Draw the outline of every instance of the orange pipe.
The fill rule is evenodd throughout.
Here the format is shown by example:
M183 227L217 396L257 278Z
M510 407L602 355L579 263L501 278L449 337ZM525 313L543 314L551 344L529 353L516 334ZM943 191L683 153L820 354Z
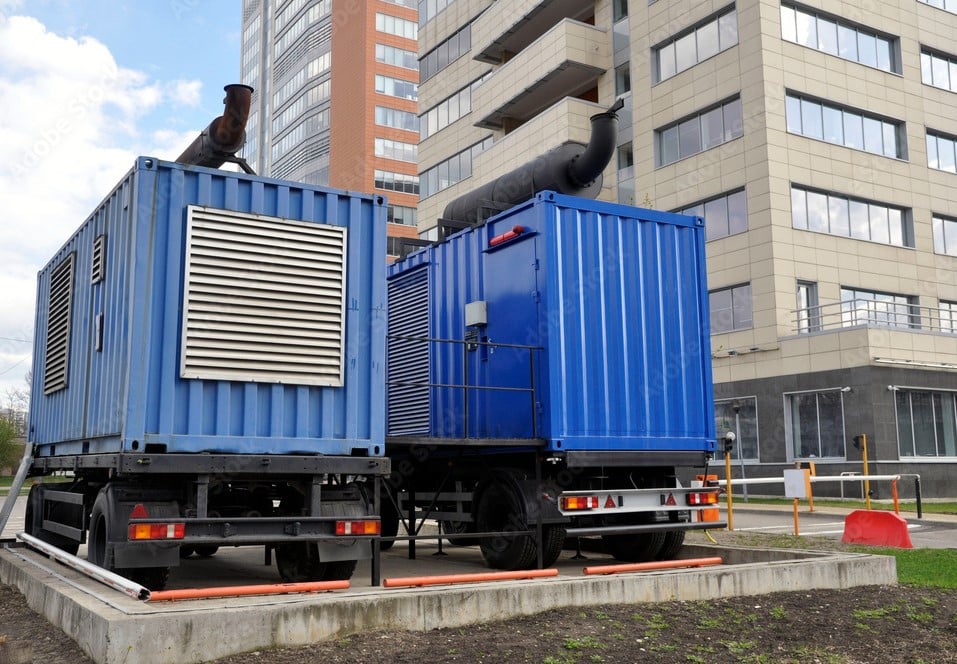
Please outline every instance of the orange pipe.
M708 557L704 558L651 562L592 566L583 568L584 574L588 575L621 573L622 572L647 571L688 567L698 567L723 564L722 557Z
M892 480L892 492L894 508L895 513L899 515L900 514L899 503L899 498L897 484L897 479Z
M206 588L197 588L151 592L148 601L171 601L191 599L202 599L237 596L316 592L347 589L351 586L349 580L335 581L307 582Z
M558 575L558 570L554 568L539 570L526 570L502 572L480 573L428 576L391 578L383 580L383 586L387 588L413 586L419 586L509 580L553 577Z

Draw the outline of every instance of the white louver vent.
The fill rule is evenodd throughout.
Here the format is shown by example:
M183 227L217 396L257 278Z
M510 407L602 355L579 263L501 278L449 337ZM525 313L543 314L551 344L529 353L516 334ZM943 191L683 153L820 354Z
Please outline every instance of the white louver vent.
M106 235L98 235L94 240L91 273L91 284L95 284L103 281L105 274L106 244Z
M73 297L75 253L72 253L51 272L49 289L43 384L44 395L49 394L66 388L68 384L68 374L72 302Z
M183 342L181 356L181 377L215 379L334 386L343 385L346 228L194 206L188 209L187 259L184 286Z

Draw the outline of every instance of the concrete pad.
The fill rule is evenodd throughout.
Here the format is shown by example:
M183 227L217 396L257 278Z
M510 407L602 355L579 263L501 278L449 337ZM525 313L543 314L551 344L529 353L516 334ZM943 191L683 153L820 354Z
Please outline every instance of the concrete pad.
M682 558L721 556L726 562L722 566L592 577L583 576L581 567L611 560L592 553L584 563L566 552L559 561L560 576L544 579L442 587L387 589L368 585L367 564L359 567L350 590L324 594L196 600L171 603L143 603L109 589L24 547L0 549L0 581L19 588L32 608L69 634L97 662L103 664L136 661L181 663L200 662L251 650L302 645L364 631L391 629L422 630L460 626L537 613L560 607L707 599L788 591L897 583L895 558L863 554L685 545ZM449 556L429 556L436 549L419 544L419 561L408 561L401 545L383 555L383 577L481 571L480 556L476 548L447 548ZM174 574L181 584L204 565L230 564L230 556L247 555L262 557L262 549L223 551L211 560L186 560L182 569L194 568L188 575Z

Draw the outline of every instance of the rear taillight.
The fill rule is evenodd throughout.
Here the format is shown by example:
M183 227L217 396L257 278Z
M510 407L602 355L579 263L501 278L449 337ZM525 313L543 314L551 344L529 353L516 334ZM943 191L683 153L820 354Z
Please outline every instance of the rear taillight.
M355 521L336 521L335 528L336 535L379 535L381 532L381 522L378 520L359 520Z
M185 535L185 523L130 523L128 530L128 540L160 540L183 539Z
M561 499L561 509L565 511L575 511L597 509L599 505L599 500L598 496L563 496Z
M694 492L686 494L688 505L693 506L715 505L719 503L719 498L717 492Z

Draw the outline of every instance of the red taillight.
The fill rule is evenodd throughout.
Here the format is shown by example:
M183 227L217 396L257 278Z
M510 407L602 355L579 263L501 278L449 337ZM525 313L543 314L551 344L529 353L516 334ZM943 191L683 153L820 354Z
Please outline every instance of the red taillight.
M565 511L571 511L597 509L599 505L599 500L598 496L563 496L561 499L561 509Z
M719 503L719 498L717 492L708 492L704 493L687 493L687 504L693 506L714 505Z
M128 536L129 540L158 540L183 539L185 535L185 523L129 523Z
M335 529L336 535L377 535L381 533L381 522L378 520L360 520L356 521L336 521Z

